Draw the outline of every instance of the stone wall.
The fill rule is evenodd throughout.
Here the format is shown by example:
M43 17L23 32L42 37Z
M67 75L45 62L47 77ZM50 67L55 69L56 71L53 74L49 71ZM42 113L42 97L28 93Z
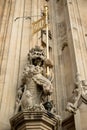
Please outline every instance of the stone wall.
M0 130L8 130L10 127L9 123L9 119L13 116L15 107L16 90L18 86L19 86L21 81L20 81L22 77L22 73L27 60L27 55L31 47L35 46L35 44L40 44L40 39L39 41L40 34L36 34L31 40L32 37L31 32L31 23L36 20L40 18L41 12L41 5L42 7L44 5L44 1L36 0L8 0L2 2L3 1L0 0L1 12L1 16L3 12L2 22L1 20L0 39ZM1 1L2 3L2 7L1 5ZM4 5L4 9L3 7Z
M52 35L52 45L50 57L53 59L54 67L53 69L54 73L54 92L53 96L55 107L56 105L57 113L62 116L63 119L65 119L71 115L69 113L65 111L67 103L70 99L72 95L72 92L74 88L74 84L75 76L77 72L80 73L81 77L82 80L86 80L87 74L86 68L87 60L86 56L87 54L87 31L86 33L87 27L87 20L86 16L87 8L87 4L86 0L53 0L49 0L48 4L49 8L49 12L50 28ZM0 0L0 56L0 130L9 130L10 127L9 122L9 118L10 118L14 115L15 103L16 91L17 87L21 84L22 73L27 60L27 56L29 49L33 47L37 44L37 45L41 45L41 43L40 36L41 36L40 32L36 34L32 37L31 23L36 20L40 18L41 13L41 9L44 5L47 2L44 0ZM75 121L77 125L77 130L79 129L80 130L80 127L78 127L78 123L77 121L79 116L79 112L75 117ZM80 109L83 110L83 107ZM82 117L85 114L83 113ZM79 123L81 123L80 121L79 119Z

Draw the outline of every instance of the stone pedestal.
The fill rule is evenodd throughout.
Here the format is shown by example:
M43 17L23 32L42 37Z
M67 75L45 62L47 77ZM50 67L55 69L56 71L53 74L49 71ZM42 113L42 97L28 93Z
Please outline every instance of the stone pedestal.
M11 130L58 130L58 121L56 117L55 116L51 116L44 112L35 112L23 111L25 112L21 112L16 115L13 117L12 117L10 121L11 125Z

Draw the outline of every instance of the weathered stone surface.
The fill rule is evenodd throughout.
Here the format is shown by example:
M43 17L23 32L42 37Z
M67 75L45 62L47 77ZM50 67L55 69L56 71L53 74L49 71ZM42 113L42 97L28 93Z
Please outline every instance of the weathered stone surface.
M87 14L86 16L87 8L87 0L48 0L49 9L49 13L50 29L52 33L52 42L50 50L50 58L53 59L54 67L53 66L54 74L54 87L53 94L52 98L54 99L54 104L56 107L58 114L62 115L63 119L69 118L70 114L65 111L67 103L72 97L72 93L75 87L74 81L77 71L81 76L81 81L87 81ZM29 50L36 45L41 45L40 38L41 35L40 32L32 38L31 31L32 33L31 27L31 23L36 20L40 18L41 11L41 7L46 3L46 0L9 0L0 0L0 130L9 130L10 128L9 122L9 118L14 115L16 95L16 91L18 87L21 83L22 74L24 66L27 60L26 57ZM74 116L76 130L80 130L87 129L86 122L83 122L84 118L86 120L87 115L86 108L87 106L82 104L79 108ZM83 95L83 103L85 103L86 96ZM25 16L37 16L30 18ZM81 106L81 111L80 109Z
M26 65L24 69L22 80L21 86L19 87L17 91L16 106L15 113L16 113L22 110L26 110L37 109L37 108L41 109L45 109L44 105L47 101L48 102L51 104L51 99L49 99L49 97L52 93L53 91L53 87L52 83L53 77L51 77L50 72L48 76L47 74L47 70L46 70L48 66L50 69L54 66L52 64L51 66L51 61L47 59L45 54L44 50L39 47L40 46L35 46L35 48L33 48L29 51L28 56L28 60ZM51 112L51 109L50 110Z
M36 112L30 111L32 112L26 111L22 111L24 112L21 112L16 115L12 118L11 117L10 123L11 121L11 126L12 130L14 129L15 130L25 130L23 129L28 130L58 130L58 119L56 117L52 117L51 119L50 115L49 117L47 113L43 112Z

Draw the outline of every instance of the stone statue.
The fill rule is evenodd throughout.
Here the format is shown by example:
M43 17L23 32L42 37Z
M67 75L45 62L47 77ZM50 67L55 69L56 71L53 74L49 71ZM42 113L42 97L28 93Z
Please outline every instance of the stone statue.
M81 80L80 74L77 73L76 76L75 89L73 90L73 94L74 102L73 103L69 102L68 102L66 110L70 112L75 114L77 109L78 109L81 103L81 102L85 100L85 102L87 102L87 81L85 80ZM87 103L86 103L86 104L87 104Z
M39 46L35 46L37 47L33 48L29 51L28 58L28 62L25 67L24 69L22 81L22 85L18 88L17 94L16 107L16 113L21 110L36 110L40 109L41 111L41 109L45 110L44 106L43 105L44 103L48 101L50 102L50 97L53 91L53 87L52 82L53 78L53 74L51 75L47 75L46 71L46 67L48 66L50 70L51 70L53 66L50 60L46 59L46 56L43 50L43 48L42 50Z

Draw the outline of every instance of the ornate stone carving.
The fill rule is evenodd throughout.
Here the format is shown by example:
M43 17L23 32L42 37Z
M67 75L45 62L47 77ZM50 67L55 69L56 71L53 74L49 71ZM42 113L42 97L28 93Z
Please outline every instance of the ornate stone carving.
M46 72L46 68L48 65L50 69L50 71L53 66L53 65L50 60L46 59L46 56L44 52L40 47L36 46L37 47L33 48L29 51L28 58L28 62L25 67L24 69L22 81L22 85L18 88L17 93L16 108L15 113L16 113L21 110L32 110L30 111L35 110L33 111L45 110L45 108L43 104L48 101L49 103L50 101L50 95L51 95L53 91L53 87L52 83L53 77L52 75L47 75Z
M66 110L70 112L75 114L77 109L78 109L81 103L81 102L85 100L86 104L87 102L87 81L85 80L81 80L81 78L79 74L77 72L76 77L75 88L73 92L73 96L74 102L73 103L69 102L68 102Z

